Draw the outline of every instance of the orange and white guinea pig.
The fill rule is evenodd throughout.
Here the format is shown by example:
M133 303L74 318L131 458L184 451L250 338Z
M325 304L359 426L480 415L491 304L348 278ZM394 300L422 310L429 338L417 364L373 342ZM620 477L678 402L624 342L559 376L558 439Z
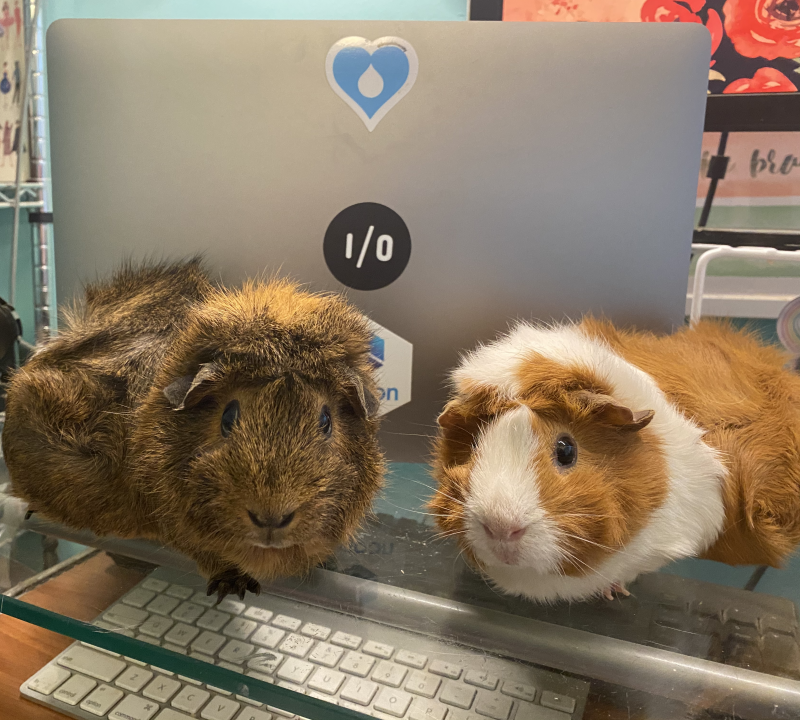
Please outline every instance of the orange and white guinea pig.
M779 565L800 541L800 377L786 369L787 358L777 348L761 346L754 337L727 324L707 321L667 336L619 330L603 320L585 319L581 323L544 328L521 323L505 336L466 355L452 375L454 394L441 416L434 471L439 486L430 506L442 531L456 536L469 559L501 590L540 601L576 600L625 591L625 584L676 559L697 556L733 564Z

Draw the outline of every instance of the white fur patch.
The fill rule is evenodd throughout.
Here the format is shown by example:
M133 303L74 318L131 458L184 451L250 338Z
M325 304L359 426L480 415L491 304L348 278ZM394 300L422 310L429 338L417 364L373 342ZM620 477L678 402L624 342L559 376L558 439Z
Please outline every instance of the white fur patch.
M550 328L520 324L496 343L481 347L466 356L451 377L459 389L467 383L485 387L508 399L514 399L520 391L517 377L525 357L533 351L561 364L586 368L611 387L613 396L635 411L655 410L649 429L656 434L666 461L669 487L663 505L652 514L646 525L625 547L603 562L593 572L581 577L566 577L542 572L538 567L490 566L487 571L493 581L503 590L543 601L562 599L581 599L600 594L614 583L627 584L641 573L653 571L675 559L697 555L709 547L721 532L724 522L722 491L725 470L716 451L703 442L703 431L669 402L652 377L621 358L605 343L585 335L575 324ZM527 508L539 500L535 487L522 502ZM493 457L503 451L486 448L482 452ZM527 487L519 478L516 493ZM519 446L505 449L520 452ZM509 459L506 463L523 462Z
M467 537L480 560L490 567L507 561L519 562L535 558L536 567L542 572L555 571L561 558L557 550L557 526L547 515L540 503L534 468L530 461L536 452L538 444L531 427L531 412L527 407L521 406L502 415L483 430L477 444L476 459L470 478L470 495L466 504L466 523ZM508 529L527 528L525 535L516 542L499 542L489 538L481 524Z

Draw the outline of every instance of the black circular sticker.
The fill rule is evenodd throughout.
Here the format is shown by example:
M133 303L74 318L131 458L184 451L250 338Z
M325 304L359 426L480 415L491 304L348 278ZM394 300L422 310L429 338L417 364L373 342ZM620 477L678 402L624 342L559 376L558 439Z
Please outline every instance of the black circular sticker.
M350 206L339 213L328 226L324 239L323 252L328 267L337 280L349 287L359 290L376 290L387 286L396 280L405 270L411 254L411 241L408 229L402 218L393 210L379 203L365 202Z

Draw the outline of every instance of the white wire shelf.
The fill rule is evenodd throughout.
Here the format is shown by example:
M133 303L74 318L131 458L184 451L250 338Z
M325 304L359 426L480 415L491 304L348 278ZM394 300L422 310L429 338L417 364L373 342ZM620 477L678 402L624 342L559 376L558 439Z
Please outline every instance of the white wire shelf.
M41 194L44 184L40 182L26 182L20 184L20 208L39 208L43 207L43 201L41 198ZM0 209L5 208L13 208L15 203L16 187L14 183L0 183Z

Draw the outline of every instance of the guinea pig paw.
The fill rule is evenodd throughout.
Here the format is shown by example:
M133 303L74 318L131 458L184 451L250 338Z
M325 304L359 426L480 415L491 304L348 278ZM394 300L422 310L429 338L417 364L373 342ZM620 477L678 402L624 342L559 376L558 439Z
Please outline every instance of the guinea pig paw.
M630 597L631 593L621 584L617 583L613 583L610 587L603 590L602 594L604 598L610 601L614 600L615 594L620 595L624 597Z
M211 595L217 592L217 600L216 604L219 604L226 596L230 594L238 596L240 600L244 600L247 591L257 595L260 593L260 584L252 577L236 569L230 569L219 574L210 580L207 586L207 595Z

